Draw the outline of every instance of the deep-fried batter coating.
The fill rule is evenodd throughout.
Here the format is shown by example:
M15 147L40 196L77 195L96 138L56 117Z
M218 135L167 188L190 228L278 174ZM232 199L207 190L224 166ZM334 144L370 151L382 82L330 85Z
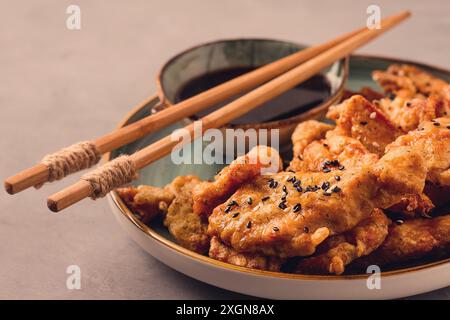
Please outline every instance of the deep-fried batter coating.
M167 228L178 244L184 247L199 253L207 253L209 245L209 237L207 234L207 220L193 213L192 204L193 206L192 193L193 188L202 182L197 176L179 176L170 183L164 189L150 186L143 185L138 187L132 187L117 189L118 194L129 208L140 215L142 222L148 223L155 217L160 214L166 213L164 223Z
M417 219L405 221L402 224L392 223L385 241L380 247L371 254L365 257L356 260L353 266L360 267L365 267L369 265L377 265L382 266L397 263L406 262L436 254L443 255L450 255L450 215L446 215L429 219L417 218Z
M430 213L434 208L435 206L428 196L424 193L419 194L414 194L408 195L404 197L396 204L387 209L396 213L402 213L405 218L412 218L422 216L429 217Z
M335 126L314 120L308 120L300 123L295 129L293 133L291 138L293 147L293 154L294 158L302 155L305 147L315 140L319 140L325 138L326 132L332 130Z
M450 104L446 103L443 98L436 95L432 95L425 99L415 98L411 100L399 97L395 97L392 101L390 98L384 98L378 101L379 108L384 112L391 122L395 124L397 127L406 132L416 129L421 122L428 121L440 117L446 117L450 116Z
M255 252L279 257L305 256L313 254L316 247L329 236L348 231L367 218L374 208L386 208L396 203L406 194L422 192L426 174L423 157L411 148L407 147L388 153L374 165L355 169L343 170L338 182L335 177L335 172L294 174L287 172L282 172L268 176L261 176L245 184L236 191L227 202L215 208L209 219L208 233L212 236L218 236L225 244L230 245L239 252Z
M446 101L450 101L450 85L446 82L414 66L405 64L399 65L393 64L385 71L374 71L372 75L373 79L383 88L386 93L393 93L401 97L408 99L419 97L420 99L434 94L443 97Z
M369 217L364 220L353 229L345 233L333 236L324 241L317 249L316 255L302 259L298 264L295 273L316 274L342 274L345 270L345 266L349 264L359 257L368 255L380 246L385 239L388 233L388 227L390 222L381 209L374 209Z
M212 237L211 240L209 252L209 256L214 259L225 262L235 265L244 267L257 269L271 271L279 271L284 260L277 257L270 257L255 253L240 253L224 244L216 237Z
M180 245L193 251L200 253L205 253L208 251L209 243L209 237L207 234L207 221L202 217L194 213L193 212L193 208L192 191L201 181L197 176L180 176L175 178L171 184L165 188L177 196L173 200L168 209L164 222L172 236L173 236Z
M199 215L208 216L216 206L222 203L242 184L264 173L271 172L278 172L282 167L282 161L277 151L272 148L264 146L257 146L245 155L240 157L233 161L230 165L226 167L216 176L213 182L204 182L194 189L193 194L193 209L195 213Z
M116 189L117 192L126 205L134 212L139 215L142 222L147 223L151 221L156 216L164 212L166 212L168 207L175 197L174 194L167 190L151 186L143 185L136 187L128 187Z
M422 123L418 129L410 132L408 134L401 136L386 148L387 152L406 146L412 146L421 152L426 161L427 171L427 180L439 185L450 186L450 118L438 118L434 120Z
M375 105L371 103L362 96L356 95L346 100L340 104L330 107L327 117L336 121L336 134L354 138L361 142L369 151L380 156L384 154L386 145L390 143L403 133L395 127Z

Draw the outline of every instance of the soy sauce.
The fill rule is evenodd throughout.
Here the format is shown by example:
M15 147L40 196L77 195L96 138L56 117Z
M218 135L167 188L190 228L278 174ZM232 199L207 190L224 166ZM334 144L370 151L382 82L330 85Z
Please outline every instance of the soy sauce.
M231 124L242 124L266 122L280 120L288 118L304 112L320 104L330 97L331 88L327 79L322 75L316 75L292 89L260 106L251 111L239 118L231 122ZM238 67L240 68L226 69L208 73L193 79L185 84L176 94L175 103L179 102L227 81L250 71L254 70L254 68L246 67ZM213 106L205 111L196 114L194 118L199 118L221 107L242 95L242 94L228 100Z

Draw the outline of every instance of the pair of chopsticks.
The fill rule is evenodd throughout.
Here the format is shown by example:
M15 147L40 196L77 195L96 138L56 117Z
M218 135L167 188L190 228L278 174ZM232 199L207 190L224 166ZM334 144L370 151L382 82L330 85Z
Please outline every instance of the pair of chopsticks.
M373 29L363 28L344 35L326 43L306 49L264 66L197 95L134 123L92 141L101 154L106 153L158 130L170 124L203 110L208 107L249 89L256 88L218 110L207 115L201 119L203 130L220 127L239 117L260 105L298 85L334 62L348 55L357 49L401 22L410 16L410 12L406 11L382 20L381 29ZM48 197L48 205L51 210L57 212L87 197L91 196L94 191L90 183L84 180L80 181ZM49 168L43 164L39 164L15 175L5 180L5 187L8 193L14 194L32 186L44 183L49 180ZM168 136L131 155L130 159L137 170L141 169L158 159L170 153L180 141L174 141ZM194 123L184 127L193 138L194 134Z

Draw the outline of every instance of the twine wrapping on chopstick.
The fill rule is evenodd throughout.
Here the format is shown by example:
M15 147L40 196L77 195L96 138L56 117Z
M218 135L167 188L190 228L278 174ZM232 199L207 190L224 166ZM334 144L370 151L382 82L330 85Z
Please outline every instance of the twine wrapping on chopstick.
M52 182L56 180L59 180L72 173L89 168L97 163L101 159L101 154L94 143L90 141L83 141L63 149L55 153L47 155L42 159L41 163L47 166L49 174L48 182ZM42 183L34 186L35 188L39 188L44 184Z
M91 197L94 200L98 198L103 197L109 192L114 189L130 182L137 177L137 171L134 162L127 155L123 155L92 171L82 176L81 179L90 183L93 190Z

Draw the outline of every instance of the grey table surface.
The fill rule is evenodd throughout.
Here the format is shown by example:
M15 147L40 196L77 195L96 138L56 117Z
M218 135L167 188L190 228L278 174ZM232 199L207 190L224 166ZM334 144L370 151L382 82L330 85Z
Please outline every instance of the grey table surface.
M0 137L1 162L0 173L2 179L36 162L42 155L74 142L98 136L113 129L131 107L155 92L155 75L166 59L184 49L199 43L221 38L244 37L264 37L285 39L310 44L318 43L365 24L367 6L373 1L258 1L254 0L224 1L55 1L1 1L0 26ZM46 196L77 179L71 176L65 182L53 184L39 190L28 190L14 197L0 191L0 298L19 299L216 299L245 298L238 294L219 289L187 277L167 267L143 251L129 238L115 221L105 200L81 202L59 215L51 215L45 205ZM450 1L375 1L381 8L382 16L407 8L413 11L413 18L358 52L406 58L449 68ZM82 273L82 290L67 290L66 285L66 267L74 264L80 266ZM66 25L66 7L75 3L81 7L81 30L67 30ZM450 287L413 297L427 299L450 299Z

